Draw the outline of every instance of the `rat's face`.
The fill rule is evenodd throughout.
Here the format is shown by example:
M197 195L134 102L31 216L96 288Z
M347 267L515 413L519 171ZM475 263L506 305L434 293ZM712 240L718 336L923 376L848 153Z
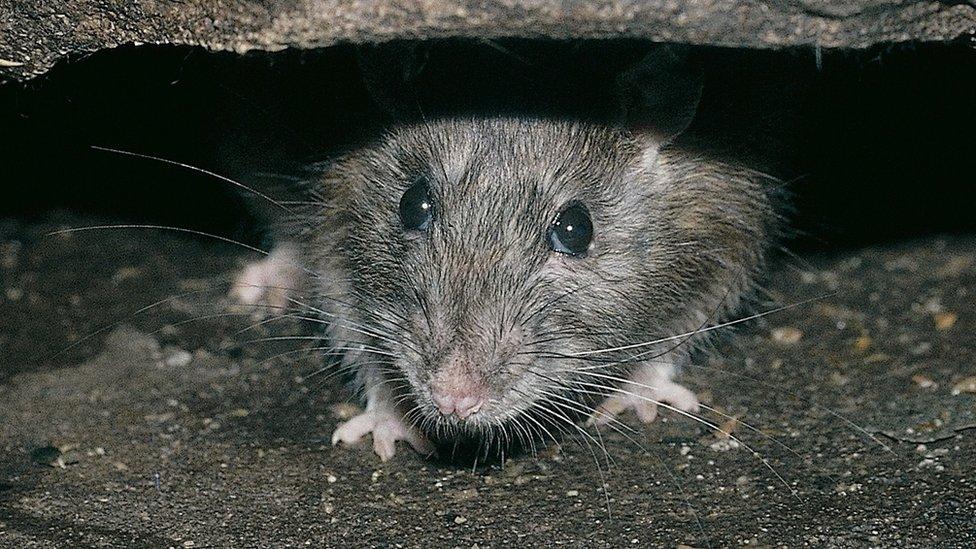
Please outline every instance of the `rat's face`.
M379 366L410 418L433 436L462 430L477 434L533 414L559 424L567 413L584 411L582 404L609 382L582 373L593 370L620 375L627 369L592 351L671 335L674 318L692 316L689 305L697 275L679 256L697 247L672 213L689 198L668 188L646 165L646 152L622 132L558 122L497 119L489 120L451 120L405 129L333 166L322 185L326 209L315 246L320 256L317 267L337 301L323 300L334 313L333 335L383 352L363 355L358 359Z

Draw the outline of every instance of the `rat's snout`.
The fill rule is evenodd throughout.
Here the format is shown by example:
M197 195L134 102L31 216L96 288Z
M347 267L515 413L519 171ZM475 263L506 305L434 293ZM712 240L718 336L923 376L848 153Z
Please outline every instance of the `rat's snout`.
M438 409L442 414L446 415L455 414L459 419L464 419L480 410L484 402L483 394L479 394L478 390L462 390L451 388L443 388L436 386L432 386L432 398Z
M460 419L465 419L480 410L486 399L486 388L480 379L471 373L469 368L465 368L457 359L449 361L446 366L439 369L432 378L430 383L431 397L440 412L446 416L453 414Z

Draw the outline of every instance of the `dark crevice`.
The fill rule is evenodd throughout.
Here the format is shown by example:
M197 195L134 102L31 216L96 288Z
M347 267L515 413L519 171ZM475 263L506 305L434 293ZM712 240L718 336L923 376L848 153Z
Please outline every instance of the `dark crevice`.
M566 42L510 40L493 42L447 41L423 46L423 65L409 94L393 88L377 94L375 81L368 88L352 47L244 55L220 54L184 47L119 48L60 65L42 78L0 89L0 161L6 182L0 217L32 217L54 209L69 209L131 221L153 221L257 240L251 217L239 195L226 185L202 175L163 164L91 150L93 144L175 159L252 183L300 174L302 167L376 136L391 119L390 110L422 112L425 118L457 113L533 115L607 119L614 113L613 78L645 52L645 45L632 41ZM973 178L976 150L972 129L976 116L976 54L963 44L946 46L909 44L862 51L757 51L699 48L694 54L707 67L708 81L699 119L729 128L775 111L777 102L789 106L797 125L778 137L791 152L789 167L783 173L795 198L795 247L845 246L938 233L963 233L975 230Z

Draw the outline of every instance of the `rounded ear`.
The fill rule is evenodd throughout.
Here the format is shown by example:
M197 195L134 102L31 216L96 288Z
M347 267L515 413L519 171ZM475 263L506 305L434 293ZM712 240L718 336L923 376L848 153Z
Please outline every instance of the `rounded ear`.
M657 47L636 65L619 76L616 82L623 115L623 125L644 140L652 155L656 156L657 149L669 143L687 129L694 117L702 94L703 74L700 68L692 64L688 59L687 49L669 45Z

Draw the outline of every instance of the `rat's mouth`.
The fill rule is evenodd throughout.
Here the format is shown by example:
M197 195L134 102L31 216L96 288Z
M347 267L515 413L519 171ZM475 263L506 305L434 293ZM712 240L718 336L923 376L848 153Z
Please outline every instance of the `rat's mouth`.
M459 438L481 440L504 451L515 446L536 447L561 440L567 435L573 436L579 432L580 424L591 416L595 404L587 395L596 390L574 391L572 380L564 374L565 364L538 360L499 366L475 361L471 354L442 355L439 361L407 353L403 360L386 373L390 385L399 387L393 398L406 420L430 440L450 443Z
M484 464L524 454L537 454L547 448L560 445L566 440L574 437L580 428L577 423L585 419L585 414L564 410L554 413L550 410L544 411L536 403L526 409L500 419L488 421L483 415L479 421L477 413L463 420L453 416L431 415L429 419L417 424L423 436L435 446L439 457L451 463L465 463Z
M568 436L572 437L580 430L580 424L592 416L594 403L577 395L554 395L549 398L526 398L514 386L499 396L489 397L472 408L463 403L460 410L438 405L429 395L421 400L413 390L410 399L413 412L406 413L411 422L430 440L436 444L454 447L458 445L477 447L484 455L498 453L511 455L527 449L533 452L549 444L558 444Z

